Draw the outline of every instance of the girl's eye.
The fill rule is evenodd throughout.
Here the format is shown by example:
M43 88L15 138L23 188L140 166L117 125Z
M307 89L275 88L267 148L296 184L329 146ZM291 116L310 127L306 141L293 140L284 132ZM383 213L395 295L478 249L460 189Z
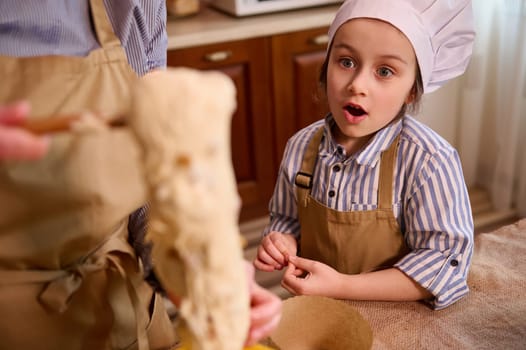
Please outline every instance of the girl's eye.
M382 67L377 70L377 73L380 77L387 78L394 74L392 70L386 67Z
M355 64L353 60L349 58L344 58L340 59L340 61L341 65L345 68L354 68L355 66Z

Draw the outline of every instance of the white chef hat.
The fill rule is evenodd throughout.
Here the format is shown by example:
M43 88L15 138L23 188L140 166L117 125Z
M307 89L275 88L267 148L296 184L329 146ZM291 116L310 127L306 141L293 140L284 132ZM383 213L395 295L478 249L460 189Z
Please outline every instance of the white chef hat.
M431 92L437 89L449 80L464 73L470 59L475 35L472 9L470 0L346 0L338 10L329 30L329 45L331 44L336 32L341 25L354 18L372 18L386 21L400 30L410 41L414 49L421 73L425 93Z

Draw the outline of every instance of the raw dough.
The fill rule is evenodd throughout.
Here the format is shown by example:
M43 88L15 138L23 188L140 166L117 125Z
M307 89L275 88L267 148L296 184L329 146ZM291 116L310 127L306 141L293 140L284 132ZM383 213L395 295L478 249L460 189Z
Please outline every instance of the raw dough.
M170 68L146 75L135 89L130 123L144 151L145 176L149 186L151 211L147 238L153 241L153 262L155 271L167 292L183 297L180 312L192 336L192 349L213 350L231 350L242 349L248 333L249 323L249 295L238 224L238 216L240 205L231 159L230 146L230 121L236 105L234 83L225 75L218 72L205 72L184 68Z

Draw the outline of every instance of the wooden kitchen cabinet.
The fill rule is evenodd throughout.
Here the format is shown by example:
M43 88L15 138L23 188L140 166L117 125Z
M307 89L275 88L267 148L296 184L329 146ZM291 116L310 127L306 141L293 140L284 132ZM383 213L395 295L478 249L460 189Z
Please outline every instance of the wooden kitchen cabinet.
M230 76L236 85L238 106L232 121L232 159L242 205L240 220L245 221L268 215L268 206L286 141L294 132L316 120L322 118L326 110L325 103L317 98L317 89L318 73L325 56L327 27L264 37L199 46L168 51L168 66L183 66L206 70L219 70ZM210 124L213 128L213 114Z
M232 160L242 204L240 220L243 221L264 215L267 211L268 201L271 195L276 175L274 167L273 149L272 118L271 101L271 81L268 38L258 38L168 51L168 66L183 66L206 70L219 70L229 75L235 84L237 91L237 109L232 120L231 136L232 142ZM214 115L210 115L210 128L214 125Z
M325 58L328 40L327 27L313 29L272 36L271 47L273 72L275 135L275 143L276 159L280 162L287 141L295 132L317 120L323 118L328 109L323 91L319 87L318 81L319 72Z

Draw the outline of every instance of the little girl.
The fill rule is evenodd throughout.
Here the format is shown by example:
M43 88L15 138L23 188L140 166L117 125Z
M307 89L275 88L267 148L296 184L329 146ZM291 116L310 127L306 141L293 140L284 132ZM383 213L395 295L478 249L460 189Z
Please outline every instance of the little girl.
M320 76L331 112L325 118L299 131L288 141L270 206L271 218L253 265L264 272L278 270L287 266L281 285L293 294L319 295L343 299L397 301L426 300L435 310L447 307L468 293L466 280L473 249L473 223L468 195L458 154L455 149L436 133L407 114L416 111L423 93L432 92L449 80L462 74L470 59L474 37L471 0L347 0L339 9L329 31L330 43Z

